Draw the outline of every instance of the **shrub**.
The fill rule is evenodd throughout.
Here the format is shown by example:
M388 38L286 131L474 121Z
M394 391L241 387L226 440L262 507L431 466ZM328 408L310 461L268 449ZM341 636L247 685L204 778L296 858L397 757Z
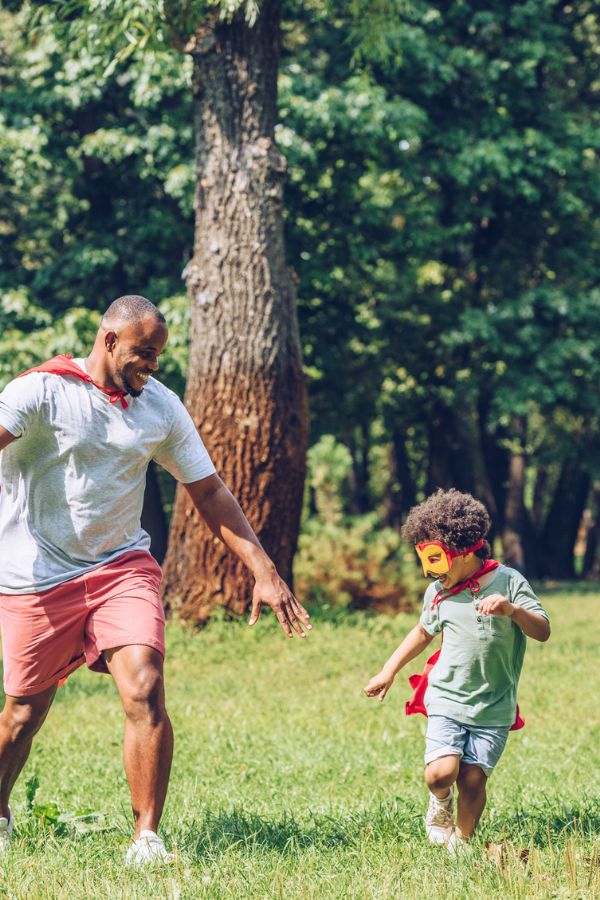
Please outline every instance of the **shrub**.
M347 607L351 609L371 609L381 612L391 613L416 610L424 587L412 550L402 541L398 531L381 526L375 513L365 515L325 522L315 516L306 520L303 528L295 561L295 588L302 601Z

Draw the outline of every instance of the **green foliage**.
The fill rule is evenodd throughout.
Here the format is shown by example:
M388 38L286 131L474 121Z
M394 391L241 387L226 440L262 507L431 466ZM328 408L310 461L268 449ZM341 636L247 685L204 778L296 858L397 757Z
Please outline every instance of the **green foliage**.
M304 522L294 567L295 588L299 595L309 602L333 606L346 606L352 609L371 609L390 613L417 608L423 588L422 580L418 575L413 551L403 543L398 532L390 528L382 528L376 513L328 521L314 517Z
M311 493L311 501L319 517L327 524L334 524L339 521L346 506L345 502L348 491L348 479L352 464L350 453L345 445L336 441L334 435L323 435L308 451L306 486Z
M150 52L130 62L126 71L102 79L99 75L101 52L70 46L65 53L48 26L35 44L27 38L25 14L15 17L2 12L2 53L0 60L3 130L0 139L0 254L0 294L15 291L29 303L59 314L75 305L101 310L117 295L134 290L160 300L181 290L181 272L191 252L193 228L191 191L184 195L183 186L191 184L193 131L191 122L190 69L173 53Z
M36 802L40 781L38 775L34 774L25 781L25 805L27 820L20 823L20 830L28 833L28 837L35 839L42 833L55 837L63 837L70 833L81 834L106 830L105 821L103 815L90 809L81 809L73 813L61 811L56 801Z

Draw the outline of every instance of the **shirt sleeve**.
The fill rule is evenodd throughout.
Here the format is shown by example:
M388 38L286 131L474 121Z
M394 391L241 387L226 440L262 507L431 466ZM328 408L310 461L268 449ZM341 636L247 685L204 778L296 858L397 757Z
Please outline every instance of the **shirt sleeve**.
M157 450L154 456L155 461L168 471L179 481L185 485L202 479L214 474L216 470L191 418L183 403L174 394L175 414L170 433Z
M44 376L38 373L31 373L26 376L15 379L8 384L0 394L0 425L16 437L21 437L27 430L31 422L39 412L43 398L44 388Z
M432 636L439 633L442 629L442 624L440 620L439 611L440 606L438 603L432 610L431 605L437 592L435 587L435 583L429 585L424 595L422 612L420 618L420 623L422 627L428 634Z
M522 607L531 612L537 613L545 618L549 621L549 615L542 606L539 599L526 579L515 571L510 584L511 602Z

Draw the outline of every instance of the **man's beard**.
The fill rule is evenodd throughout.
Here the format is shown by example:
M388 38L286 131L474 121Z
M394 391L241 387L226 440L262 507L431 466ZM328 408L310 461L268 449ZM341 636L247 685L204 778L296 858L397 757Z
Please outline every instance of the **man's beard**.
M122 378L125 392L134 398L139 397L143 393L143 389L139 390L132 387L126 378Z
M143 390L134 389L125 374L124 370L118 369L115 374L121 383L121 389L127 394L135 398L139 397L142 394Z

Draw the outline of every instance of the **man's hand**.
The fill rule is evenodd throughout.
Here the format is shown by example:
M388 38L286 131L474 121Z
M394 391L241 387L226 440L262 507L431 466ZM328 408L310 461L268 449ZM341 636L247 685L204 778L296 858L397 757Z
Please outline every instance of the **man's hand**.
M371 678L368 684L363 690L367 697L371 697L378 696L380 701L383 701L394 681L395 675L389 673L384 670Z
M302 638L306 637L305 631L311 630L310 617L308 613L295 597L287 585L276 572L256 579L253 591L252 609L248 625L253 625L257 622L263 605L268 605L273 609L282 629L288 637L293 638L293 630Z
M196 508L203 517L211 530L223 543L237 555L253 574L255 579L251 614L249 624L254 625L258 619L263 605L268 605L273 609L284 632L291 638L294 630L302 639L306 636L305 632L312 629L307 611L296 599L285 582L279 576L273 563L265 552L236 500L217 474L215 474L185 486Z
M479 612L485 616L491 615L512 617L516 609L515 605L499 593L495 593L485 598L479 602L478 607Z

